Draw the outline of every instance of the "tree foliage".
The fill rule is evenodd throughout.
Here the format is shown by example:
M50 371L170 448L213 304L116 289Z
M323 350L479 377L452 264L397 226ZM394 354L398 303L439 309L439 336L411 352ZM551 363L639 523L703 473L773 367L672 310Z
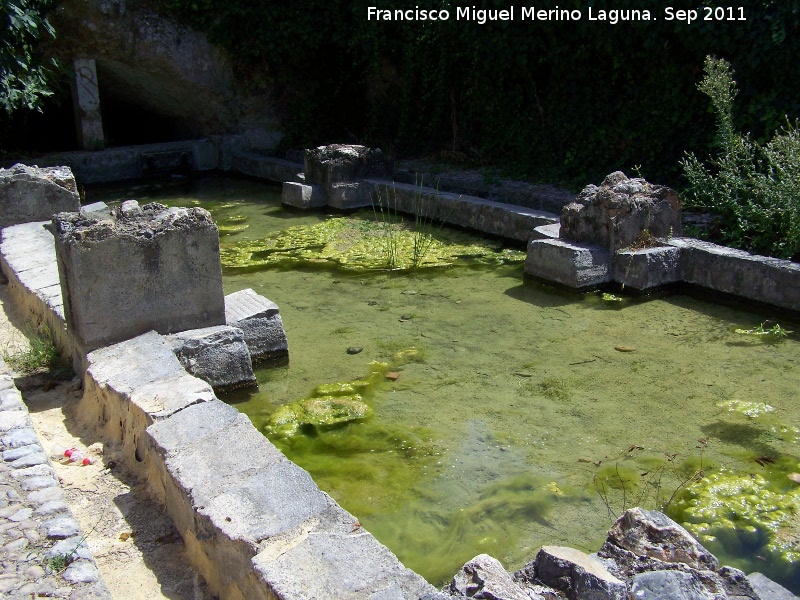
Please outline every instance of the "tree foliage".
M40 44L43 37L55 37L55 31L46 16L47 11L53 7L55 0L0 0L2 20L0 24L0 104L9 115L21 108L40 110L43 99L52 95L51 83L57 64L52 60L48 62L42 56Z
M454 19L457 6L502 10L512 4L504 0L479 0L469 3L432 0L424 8L447 8L452 16L447 22L368 22L366 7L377 4L381 8L423 8L416 0L393 0L385 4L367 0L228 0L225 4L208 0L154 0L162 9L203 30L239 60L246 73L272 86L286 108L286 128L296 146L348 140L364 141L401 152L455 151L477 164L498 164L513 172L543 179L586 183L614 170L640 164L648 177L675 184L680 173L678 163L685 150L707 150L715 133L705 117L708 107L694 89L707 54L728 57L748 86L742 88L736 124L763 141L781 124L787 114L800 115L800 82L795 61L800 52L800 0L754 0L745 7L745 20L703 21L702 17L692 24L664 19L663 6L638 0L560 0L559 8L582 10L581 21L520 21L519 4L515 21L478 23ZM657 21L608 23L588 21L588 11L641 9L648 6ZM675 0L674 8L697 8L695 1Z

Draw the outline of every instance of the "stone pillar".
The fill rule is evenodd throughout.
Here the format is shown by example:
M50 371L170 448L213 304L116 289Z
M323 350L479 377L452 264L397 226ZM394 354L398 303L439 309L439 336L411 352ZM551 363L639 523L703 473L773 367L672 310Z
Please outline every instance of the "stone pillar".
M76 127L79 143L83 149L90 150L102 149L105 144L100 106L98 81L95 63L94 59L79 59L74 60L73 102L75 110Z
M56 254L68 329L84 353L131 338L152 330L165 334L225 324L225 306L222 283L218 230L207 211L199 208L170 208L154 203L140 207L135 201L125 201L120 208L112 209L110 215L82 213L60 213L54 217Z

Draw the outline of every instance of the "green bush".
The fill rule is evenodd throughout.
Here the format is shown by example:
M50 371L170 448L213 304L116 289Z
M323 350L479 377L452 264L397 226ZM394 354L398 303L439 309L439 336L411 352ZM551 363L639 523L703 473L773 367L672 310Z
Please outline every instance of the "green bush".
M707 57L705 64L705 76L697 88L710 97L717 120L716 153L704 164L692 153L687 153L681 163L690 186L683 195L687 207L707 210L720 216L718 241L753 252L783 258L800 259L800 130L797 123L788 122L764 145L735 130L733 118L733 109L737 91L730 64L726 60Z

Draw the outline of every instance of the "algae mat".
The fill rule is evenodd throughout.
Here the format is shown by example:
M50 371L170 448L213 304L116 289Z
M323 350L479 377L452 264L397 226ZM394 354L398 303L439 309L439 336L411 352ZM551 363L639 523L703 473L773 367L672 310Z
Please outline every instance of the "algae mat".
M595 552L614 517L630 506L665 506L727 564L764 572L798 592L798 514L800 347L799 325L780 321L786 337L749 333L769 330L771 316L740 311L680 295L644 301L620 296L563 294L524 282L518 251L459 232L429 229L441 248L430 254L441 266L402 270L402 260L390 265L383 250L386 223L368 212L329 223L326 214L290 212L280 206L276 189L249 181L211 180L121 191L108 189L88 199L125 197L207 207L221 226L226 294L249 286L279 304L289 341L290 365L259 372L259 393L228 398L324 488L410 567L438 585L451 577L465 561L482 552L493 554L511 570L522 566L542 544L568 545ZM343 407L339 397L358 403L352 417L305 416L298 426L269 427L272 416L282 405ZM309 411L289 408L278 412L304 414Z

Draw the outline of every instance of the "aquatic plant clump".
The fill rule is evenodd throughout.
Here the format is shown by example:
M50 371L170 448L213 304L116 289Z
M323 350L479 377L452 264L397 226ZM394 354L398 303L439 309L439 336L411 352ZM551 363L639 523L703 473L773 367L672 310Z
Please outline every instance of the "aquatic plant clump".
M765 558L776 576L787 578L796 577L800 570L800 488L787 477L779 477L777 481L771 481L759 474L738 473L722 470L692 483L673 505L669 514L712 550L718 547L730 556L744 556L757 555Z
M367 219L355 217L335 217L313 225L295 226L259 240L245 240L221 245L221 258L223 267L231 269L252 269L306 266L328 267L349 271L403 270L420 269L472 263L494 264L521 263L525 258L525 252L500 247L460 232L448 231L432 235L424 256L420 256L415 232L402 222L392 223L388 232L386 225ZM387 261L386 244L391 244L392 252L391 261Z

